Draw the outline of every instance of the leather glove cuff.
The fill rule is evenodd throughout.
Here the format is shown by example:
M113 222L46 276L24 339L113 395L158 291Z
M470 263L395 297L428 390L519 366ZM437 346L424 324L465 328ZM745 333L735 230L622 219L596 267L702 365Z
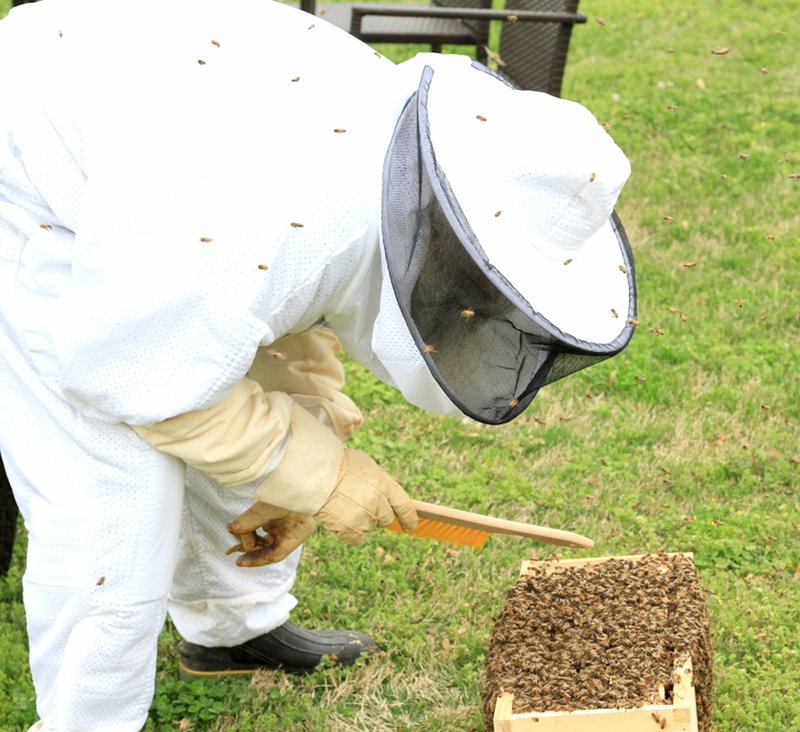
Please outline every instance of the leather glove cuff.
M281 461L254 492L253 499L302 514L316 515L328 499L335 487L344 456L345 446L337 437L315 417L302 407L296 404L292 407L290 423L290 437Z

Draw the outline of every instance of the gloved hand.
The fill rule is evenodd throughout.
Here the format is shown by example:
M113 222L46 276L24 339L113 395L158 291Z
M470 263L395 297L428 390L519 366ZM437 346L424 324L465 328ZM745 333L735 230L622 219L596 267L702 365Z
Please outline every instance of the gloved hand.
M240 543L230 548L226 553L245 552L237 561L237 565L243 567L251 567L274 563L282 560L303 543L316 528L316 522L309 516L259 502L253 505L228 526L229 531L238 538ZM256 533L260 527L266 534Z
M362 451L346 449L343 454L333 491L314 517L341 540L349 544L356 544L363 541L365 533L379 526L388 526L396 518L405 530L412 530L416 527L418 518L409 496L371 457ZM241 566L258 566L278 561L285 557L305 540L314 529L314 520L307 515L287 511L262 503L254 505L227 527L241 542L229 551L242 551L246 553L236 561ZM270 533L268 538L255 532L259 527Z

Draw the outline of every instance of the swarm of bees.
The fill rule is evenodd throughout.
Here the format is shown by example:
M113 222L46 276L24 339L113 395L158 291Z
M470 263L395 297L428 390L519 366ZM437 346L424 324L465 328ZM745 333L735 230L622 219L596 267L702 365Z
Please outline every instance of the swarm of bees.
M638 558L619 558L549 571L546 563L535 563L510 591L495 624L486 663L486 682L483 698L487 729L491 729L495 702L501 691L514 693L514 713L636 707L671 703L672 675L675 663L691 656L700 732L707 732L710 726L712 691L712 654L709 619L704 590L690 555L680 554L656 554Z

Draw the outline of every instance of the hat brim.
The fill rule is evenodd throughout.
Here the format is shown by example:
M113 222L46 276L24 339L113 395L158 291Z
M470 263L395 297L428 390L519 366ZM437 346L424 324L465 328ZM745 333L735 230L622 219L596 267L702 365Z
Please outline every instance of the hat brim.
M624 229L614 213L572 263L565 264L537 254L521 263L512 246L484 248L452 189L444 169L437 160L431 138L426 103L433 71L427 68L419 86L401 114L385 161L382 206L382 239L387 268L399 307L416 345L437 382L464 414L491 425L507 422L521 413L544 385L614 355L628 344L634 329L636 298L633 259ZM442 256L426 220L432 210L444 222L450 249ZM596 271L601 264L610 272L598 278ZM590 317L602 325L585 326Z

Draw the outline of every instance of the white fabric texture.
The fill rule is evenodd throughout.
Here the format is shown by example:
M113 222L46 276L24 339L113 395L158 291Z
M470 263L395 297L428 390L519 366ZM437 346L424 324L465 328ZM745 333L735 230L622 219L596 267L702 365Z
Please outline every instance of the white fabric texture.
M431 82L427 103L430 134L437 165L447 179L459 205L488 258L490 266L503 273L522 296L555 327L577 339L604 345L615 341L633 316L629 311L629 285L618 240L609 221L619 194L630 174L630 162L591 113L580 104L537 92L515 90L476 70L452 65L436 69Z
M376 251L381 155L374 154L391 132L391 122L351 113L365 104L355 76L371 87L392 65L343 34L282 5L244 0L232 12L219 12L216 3L167 0L150 13L115 2L61 0L17 8L0 25L0 63L18 71L6 80L0 108L0 444L30 536L25 596L37 709L46 730L139 730L152 697L156 642L168 604L180 633L193 643L234 645L282 623L296 601L290 594L299 551L281 566L243 571L221 553L230 543L223 526L249 504L246 498L223 494L201 475L190 476L180 546L182 464L147 447L123 422L149 422L214 403L247 371L256 349L291 329L302 330L321 319L328 302L337 302L365 252ZM263 42L264 32L286 43L282 50ZM338 184L343 169L354 176L347 188ZM310 89L303 103L294 98L301 89Z
M175 577L169 596L169 613L182 637L193 643L210 647L237 645L282 624L296 604L296 599L290 593L302 552L299 548L282 562L242 571L232 568L235 557L227 556L220 549L236 543L219 516L238 516L253 504L249 496L242 497L222 487L197 470L187 469L187 489L183 507L183 518Z

